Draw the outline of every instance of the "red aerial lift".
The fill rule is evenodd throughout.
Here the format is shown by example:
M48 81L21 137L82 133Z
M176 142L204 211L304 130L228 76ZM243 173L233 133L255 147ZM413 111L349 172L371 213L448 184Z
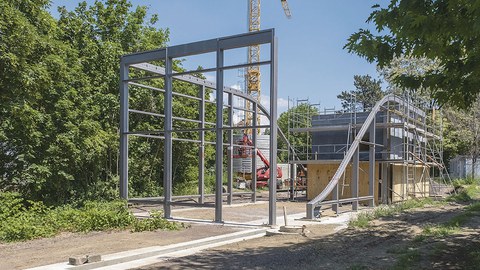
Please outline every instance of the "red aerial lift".
M257 187L264 187L268 185L268 181L270 178L270 163L268 160L258 148L256 154L262 161L264 163L264 167L259 168L256 170L257 180ZM244 158L249 157L250 149L246 147L240 147L238 150L238 157ZM253 146L253 142L250 139L247 134L244 134L242 140L237 143L247 146ZM282 175L282 171L280 167L277 166L277 174L276 178L281 180Z

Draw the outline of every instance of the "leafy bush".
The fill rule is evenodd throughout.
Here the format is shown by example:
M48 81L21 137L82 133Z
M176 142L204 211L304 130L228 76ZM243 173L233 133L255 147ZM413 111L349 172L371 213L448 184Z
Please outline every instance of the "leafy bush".
M179 229L177 223L170 222L163 218L162 217L162 212L158 211L154 211L150 214L150 218L146 219L136 220L136 221L133 225L132 231L134 232L149 231L155 230L160 228L165 229L171 230L175 230Z
M63 231L78 232L100 231L114 229L129 229L133 232L162 229L169 230L175 230L179 228L177 223L170 222L162 218L161 212L152 213L152 219L137 220L128 210L124 201L102 202L89 201L80 206L75 207L71 205L67 205L55 208L46 207L42 202L27 201L21 198L19 194L13 193L0 193L0 241L6 241L6 242L27 240L44 237L51 237Z

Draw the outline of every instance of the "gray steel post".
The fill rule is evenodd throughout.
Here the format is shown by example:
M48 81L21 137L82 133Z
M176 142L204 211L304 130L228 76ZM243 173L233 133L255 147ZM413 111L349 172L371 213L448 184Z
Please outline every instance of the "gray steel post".
M295 198L294 196L296 180L296 164L292 163L291 165L290 163L290 199L292 202ZM289 148L289 152L291 151ZM292 155L293 157L293 154Z
M382 204L388 204L389 200L389 176L388 172L389 172L388 168L390 165L386 161L391 159L390 152L390 128L385 127L383 131L383 150L382 159L384 162L382 165ZM390 102L387 103L386 117L384 121L387 125L391 123L390 114Z
M376 172L375 163L375 148L376 138L375 134L376 130L375 125L376 127L376 118L374 118L371 124L369 132L369 140L371 144L370 143L369 150L369 196L373 196L372 200L369 203L369 207L373 207L375 203L375 170Z
M274 32L272 29L271 55L270 58L271 59L270 68L270 124L271 128L270 133L270 174L269 197L269 225L273 226L276 225L276 194L277 189L276 185L277 171L277 135L278 131L277 118L277 75L278 77L277 68L277 44L278 40L274 36Z
M204 203L205 193L205 184L204 180L205 174L205 130L200 130L199 133L200 144L199 149L199 172L198 191L200 196L199 199L199 203L202 204ZM201 85L199 94L201 99L199 103L200 107L199 114L199 121L200 119L199 128L205 128L205 85Z
M233 192L233 137L233 129L229 129L228 134L228 139L229 145L227 153L228 153L227 160L227 182L228 180L227 188L227 192L229 193L227 198L227 202L230 206L232 204ZM229 127L233 127L233 94L229 92L228 97L229 108L228 111L228 125Z
M124 80L128 80L128 73L129 69L127 65L124 64L122 59L120 67L120 129L120 154L119 158L120 184L120 194L121 198L127 200L128 198L128 137L127 133L129 129L129 122L128 109L129 105L128 98L128 83Z
M387 194L388 190L387 185L387 177L386 179L387 173L387 163L382 163L381 166L381 181L382 179L381 188L381 197L382 204L386 204L388 203Z
M216 173L215 196L215 222L223 222L222 213L222 199L223 191L222 193L223 183L223 91L224 82L223 79L223 74L224 50L220 49L217 49L216 56L217 67L216 72L216 126L215 124L216 132Z
M165 76L164 111L164 132L165 136L164 143L164 177L163 181L164 209L164 218L171 218L172 182L172 162L173 154L172 156L173 148L172 131L173 119L173 108L172 110L173 99L172 72L173 74L172 59L168 55L168 48L167 53L165 60Z
M256 194L257 176L256 172L257 166L257 161L256 157L257 157L256 153L257 149L257 130L256 128L252 128L252 137L253 149L251 150L252 156L252 180L251 184L252 188L252 202L254 202L255 203L257 199ZM252 118L252 123L253 127L257 127L257 113L258 107L256 102L253 103L249 103L253 105L252 106L253 111Z
M352 198L354 198L358 199L359 195L358 189L359 179L359 145L355 150L353 157L352 176ZM352 203L352 210L358 210L358 200L357 200Z
M306 204L306 218L312 220L314 219L314 208L313 204Z
M332 192L332 196L334 201L338 201L337 202L332 204L332 211L334 211L338 216L339 212L339 206L338 202L339 198L339 184L336 184Z

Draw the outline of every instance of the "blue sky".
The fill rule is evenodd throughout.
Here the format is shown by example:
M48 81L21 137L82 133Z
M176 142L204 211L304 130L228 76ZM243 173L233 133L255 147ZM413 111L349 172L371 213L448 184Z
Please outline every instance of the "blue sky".
M280 0L262 0L261 5L261 29L275 28L276 34L279 40L278 80L279 111L285 111L287 98L309 99L312 103L320 103L322 108L339 107L340 103L335 96L343 90L353 90L353 75L370 75L377 79L376 67L365 60L344 50L343 47L348 37L360 28L374 28L365 22L372 10L371 6L376 3L387 5L387 0L370 1L364 0L288 0L292 15L292 19L287 19L282 9ZM150 14L157 13L159 17L158 27L171 29L169 46L247 32L247 0L149 0L143 1L133 0L133 5L147 5L150 9ZM65 1L57 0L52 2L52 10L56 10L55 6L64 5L71 11L79 1ZM246 51L242 51L232 58L232 64L246 58ZM232 86L242 79L232 74L229 82ZM185 66L194 67L193 59L187 59Z

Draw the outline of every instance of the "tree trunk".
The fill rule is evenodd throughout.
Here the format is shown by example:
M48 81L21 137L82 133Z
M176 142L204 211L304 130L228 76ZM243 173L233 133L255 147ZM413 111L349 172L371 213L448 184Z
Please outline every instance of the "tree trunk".
M475 179L475 166L477 161L477 157L476 156L472 156L472 166L471 173L472 179Z

